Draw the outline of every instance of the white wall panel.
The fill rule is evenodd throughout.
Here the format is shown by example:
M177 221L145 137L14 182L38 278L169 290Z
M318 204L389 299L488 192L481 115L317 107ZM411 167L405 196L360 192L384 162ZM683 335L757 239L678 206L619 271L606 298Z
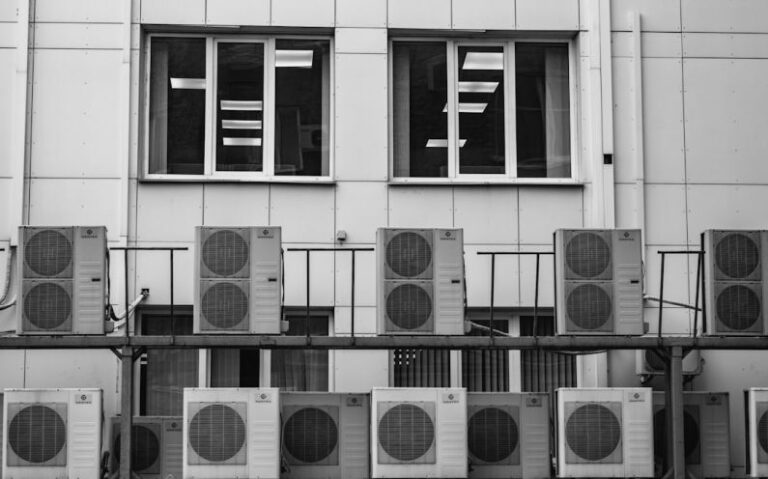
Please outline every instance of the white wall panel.
M682 12L683 31L726 32L743 32L747 33L762 32L768 32L768 22L764 19L768 18L768 3L763 0L730 0L726 2L719 0L681 0Z
M578 64L578 91L580 108L578 108L579 116L579 127L578 131L581 139L577 144L580 146L579 159L577 166L578 172L577 177L582 181L589 182L592 178L592 169L588 163L589 161L590 141L587 141L592 124L591 117L588 112L589 98L590 92L588 86L590 82L590 57L580 57Z
M666 255L664 281L664 299L690 304L694 301L691 295L691 279L688 258L684 255ZM646 248L644 279L645 286L644 291L646 295L658 297L660 292L661 268L661 255L657 253L661 250L674 250L683 249L687 246L681 245L676 247L664 246L650 246ZM695 283L695 269L692 275Z
M478 187L469 187L465 188L456 188L454 192L455 227L464 229L464 239L465 243L490 244L514 244L518 243L517 189Z
M205 6L206 0L142 0L141 7L141 23L172 24L204 24L206 15Z
M448 228L453 227L453 193L451 188L413 187L399 187L389 189L389 226L393 227L436 228Z
M766 229L765 205L768 204L768 187L761 185L688 185L688 220L689 236L692 242L698 242L700 233L707 229Z
M0 49L15 49L17 40L17 25L14 23L4 23L0 22Z
M270 24L270 0L218 0L206 2L206 23L210 25L236 25L261 26Z
M682 71L679 59L645 59L643 63L643 94L645 177L647 182L683 182L685 177L684 137L682 83Z
M388 89L387 54L354 55L350 54L337 54L335 58L335 117L335 178L342 180L386 180L388 176L388 116L387 95Z
M14 100L12 87L16 70L15 66L16 50L8 49L0 49L0 113L0 153L0 158L4 159L0 164L0 178L10 176L13 169L11 168L12 136L12 113Z
M768 149L768 117L765 113L768 109L768 60L713 60L689 59L684 61L685 73L685 101L687 164L688 180L694 182L731 182L768 183L768 164L765 160L765 153Z
M202 186L190 184L141 184L138 191L137 210L137 229L136 234L138 241L189 242L194 242L194 227L202 224Z
M26 351L18 350L3 350L0 354L0 361L3 365L3 368L0 368L0 388L19 388L24 387L24 359L27 353Z
M143 288L150 289L150 296L145 300L145 304L153 304L166 305L170 304L170 253L166 251L139 251L129 258L135 258L136 270L136 283L137 293ZM188 251L174 251L174 305L189 305L193 304L194 284L194 242L176 243L152 243L142 243L141 246L187 247ZM124 307L121 299L119 308L122 312Z
M582 189L576 188L535 188L521 188L519 200L520 232L520 244L551 244L553 240L553 234L556 229L563 228L579 228L584 226Z
M18 2L20 0L5 0L2 2L0 2L0 22L16 22L16 14Z
M377 319L375 306L355 306L355 336L375 336L377 333ZM336 336L347 336L351 335L351 307L341 307L337 306L334 311L334 327Z
M515 2L508 0L452 0L452 14L453 28L458 29L493 29L512 30L516 28L515 19Z
M465 244L465 269L468 307L490 307L491 279L491 255L477 255L477 252L517 251L517 247L510 245L483 245ZM514 307L520 305L519 293L521 288L519 271L520 261L518 255L496 255L495 266L495 290L494 305L500 307Z
M644 232L646 243L656 245L670 245L685 244L687 240L686 221L686 208L685 187L681 185L670 185L648 184L645 186L646 228Z
M643 32L641 38L641 50L643 58L649 57L672 58L678 59L682 56L681 49L680 34L673 33ZM612 46L611 53L613 57L632 57L634 54L632 32L613 32L611 35Z
M115 238L119 233L119 223L120 214L118 210L120 189L119 180L111 179L31 179L30 183L29 202L29 222L33 225L105 225L110 233L110 238Z
M388 27L394 28L451 29L451 2L443 0L388 0Z
M387 0L336 0L336 25L339 27L387 27Z
M768 34L732 34L710 33L685 33L682 37L685 56L690 58L694 57L699 58L768 58Z
M3 217L0 221L0 240L5 240L16 236L17 232L13 230L9 220L5 216L9 210L7 205L11 204L11 200L12 180L9 178L4 178L0 177L0 205L2 205Z
M579 2L572 0L517 0L516 5L516 18L517 28L523 30L579 30Z
M636 217L637 211L637 186L634 184L624 184L614 184L615 201L614 205L615 215L615 228L635 228L639 227ZM647 233L643 231L644 236Z
M641 26L643 31L680 31L680 0L610 0L611 14L611 26L612 30L631 30L631 24L630 13L637 11L641 14Z
M389 385L389 351L371 350L340 350L330 353L335 355L334 365L335 369L335 392L368 392L374 387L385 387Z
M264 184L205 184L204 189L204 204L202 224L212 226L256 226L269 225L269 186Z
M376 265L376 251L357 251L355 255L355 306L375 307L377 290ZM351 305L352 284L351 277L352 272L351 259L351 252L338 252L335 256L335 294L337 307ZM351 245L347 244L346 247L372 247L375 245Z
M119 162L113 160L120 155L118 138L120 121L118 116L121 55L121 51L91 50L36 50L34 54L34 70L32 122L31 168L32 176L57 177L117 177L120 173Z
M335 31L335 49L336 53L376 53L387 54L387 30L384 28L337 28Z
M36 22L123 22L123 4L125 0L36 0L34 5L34 17Z
M662 335L688 336L692 334L693 328L693 314L688 308L672 307L665 305L663 309L662 330ZM658 303L654 302L646 302L646 306L643 312L644 320L648 325L648 330L649 334L658 335L658 324L659 310ZM667 295L665 287L665 300L675 300ZM700 332L701 329L701 315L699 315L699 321L698 326ZM650 295L658 297L658 289ZM717 388L718 392L722 389Z
M636 148L635 121L635 111L634 102L635 96L634 73L635 63L632 58L624 57L613 57L612 62L613 102L613 116L615 181L624 182L634 181L636 176L635 157Z
M377 228L387 226L387 215L388 185L383 182L342 182L337 185L336 192L336 229L347 231L347 243L375 243Z
M284 238L283 248L285 252L284 257L284 268L285 305L302 307L306 306L306 280L307 276L306 257L306 252L300 251L287 251L291 248L330 247L325 244L286 243ZM310 257L310 307L328 307L333 306L334 298L334 254L330 252L311 252Z
M123 41L123 27L119 24L58 23L57 23L39 23L35 25L34 48L101 49L121 49Z
M303 186L283 185L272 185L271 190L270 215L270 224L282 227L282 238L283 242L307 243L311 242L320 243L333 242L335 238L334 203L334 189L323 186L315 188Z
M535 304L535 298L536 290L535 285L536 281L536 257L531 255L520 256L520 305L531 307ZM539 288L538 305L541 307L554 307L554 259L552 255L541 255L539 261ZM521 251L553 251L553 246L551 243L534 247L530 246L521 249Z
M335 4L334 0L272 0L272 25L333 27L335 23Z

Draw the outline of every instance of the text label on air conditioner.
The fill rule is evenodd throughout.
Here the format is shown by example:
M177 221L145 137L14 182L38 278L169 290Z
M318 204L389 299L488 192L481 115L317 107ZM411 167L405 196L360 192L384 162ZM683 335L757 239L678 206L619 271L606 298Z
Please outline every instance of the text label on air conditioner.
M260 403L268 403L272 401L272 399L271 394L265 393L258 393L255 398L255 402Z
M442 396L442 401L443 403L458 404L459 402L459 395L454 393L443 393Z
M92 395L90 394L78 394L75 399L75 403L78 404L91 404L92 402Z

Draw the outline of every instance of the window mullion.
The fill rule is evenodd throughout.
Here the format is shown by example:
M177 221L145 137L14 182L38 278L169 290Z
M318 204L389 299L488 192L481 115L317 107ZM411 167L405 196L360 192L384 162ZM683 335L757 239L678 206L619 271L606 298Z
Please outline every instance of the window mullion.
M264 55L264 80L262 129L263 139L263 171L264 175L270 177L274 176L275 166L275 141L274 137L275 131L275 95L276 91L275 84L275 39L269 39L265 42Z
M448 151L448 178L455 178L459 170L458 166L459 158L458 143L459 145L458 130L458 102L457 73L457 47L456 42L450 41L447 44L447 55L446 59L447 77L447 123L448 133L447 137Z
M505 142L506 146L505 151L506 160L505 158L506 176L513 178L517 177L517 129L516 122L517 118L516 113L516 80L515 57L515 43L512 41L505 43L505 89Z
M205 94L205 121L204 130L205 134L204 143L204 176L212 175L216 170L216 145L215 130L214 126L216 121L215 94L215 74L216 52L215 43L213 38L206 39L206 71Z

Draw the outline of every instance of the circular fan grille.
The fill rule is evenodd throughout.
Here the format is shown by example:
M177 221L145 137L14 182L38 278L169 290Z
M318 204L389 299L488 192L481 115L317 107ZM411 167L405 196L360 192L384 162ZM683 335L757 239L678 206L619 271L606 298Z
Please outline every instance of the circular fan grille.
M242 269L247 264L248 260L249 250L247 242L236 231L228 230L222 230L214 233L205 240L202 247L201 258L204 265L212 272L217 275L224 276L229 276L233 275Z
M760 259L759 248L752 239L745 235L736 233L727 235L718 242L715 248L715 262L719 270L729 277L739 279L748 277L759 265Z
M43 330L53 330L63 325L69 318L71 314L71 297L67 290L59 284L46 282L35 285L28 291L24 297L24 314L26 319L35 326Z
M599 461L609 456L618 446L621 436L621 426L614 413L604 406L597 404L589 404L578 407L569 417L565 427L567 444L576 455L589 461Z
M65 445L66 435L66 426L57 412L48 407L40 405L32 405L24 408L13 417L8 427L8 442L14 453L21 459L30 463L39 464L47 462L56 457Z
M141 425L133 425L131 439L131 465L133 470L137 472L145 471L157 462L160 454L160 445L156 434L150 429ZM113 449L117 463L120 463L120 435L118 434L115 439Z
M732 330L746 330L755 324L760 316L761 310L760 299L752 290L745 286L741 285L733 285L725 288L717 295L716 304L716 311L719 320Z
M586 232L575 235L567 244L565 250L565 260L568 267L574 273L583 278L593 278L604 272L610 263L610 250L608 245L603 238L596 234Z
M331 416L321 409L309 407L299 410L286 421L284 432L284 444L289 453L298 460L307 463L315 463L327 458L337 446L338 438L338 430L335 422Z
M25 261L28 267L37 274L44 276L54 276L63 272L70 264L72 260L72 245L65 235L55 230L44 230L34 234L27 242L25 246Z
M416 233L410 232L404 232L396 235L388 242L386 249L386 264L390 267L393 272L402 277L410 278L415 277L425 272L430 265L432 260L432 251L429 242L422 236Z
M400 461L414 461L428 452L434 441L434 425L428 414L422 409L416 406L408 404L400 404L387 411L379 421L378 430L378 437L379 443L387 454Z
M574 288L568 295L566 303L566 307L568 315L573 322L582 329L598 329L606 324L612 314L612 304L610 296L603 289L596 285L592 284L582 284Z
M201 303L201 311L206 320L215 327L221 329L230 329L235 327L243 321L248 312L248 299L246 295L238 285L233 283L222 282L214 284L204 292Z
M760 418L758 422L757 429L757 435L760 445L764 451L768 452L768 412L765 412Z
M468 447L472 455L485 462L490 463L500 462L511 455L517 447L519 439L518 427L513 417L506 412L498 408L488 407L480 410L470 418L468 429Z
M665 363L663 359L656 351L650 350L645 350L645 360L649 368L655 371L665 371Z
M690 412L684 410L684 446L685 456L688 457L695 452L699 442L699 428L696 420ZM666 414L664 408L654 413L654 447L655 455L658 459L666 455Z
M401 328L411 330L424 326L431 316L432 312L432 302L428 293L420 286L412 284L404 284L396 286L387 296L386 307L387 315L394 324Z
M220 404L212 404L199 410L190 421L188 432L189 441L192 448L201 458L213 462L222 462L232 458L245 446L245 423L238 413L230 407Z

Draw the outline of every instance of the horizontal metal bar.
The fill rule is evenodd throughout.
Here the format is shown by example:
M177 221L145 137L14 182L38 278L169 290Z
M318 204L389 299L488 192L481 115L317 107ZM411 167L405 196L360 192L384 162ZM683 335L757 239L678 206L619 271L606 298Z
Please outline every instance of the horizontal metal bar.
M190 249L187 247L110 247L109 250L138 251L184 251Z
M506 251L494 252L486 252L477 252L478 255L554 255L553 251L529 252L510 252Z
M690 255L697 254L702 254L705 252L701 250L661 250L656 252L658 253L656 254L686 254Z
M668 300L663 300L659 298L647 296L643 299L647 300L661 303L674 305L694 310L699 311L702 309L691 305L674 301Z
M301 252L312 251L374 251L374 248L287 248L287 251L303 251Z

